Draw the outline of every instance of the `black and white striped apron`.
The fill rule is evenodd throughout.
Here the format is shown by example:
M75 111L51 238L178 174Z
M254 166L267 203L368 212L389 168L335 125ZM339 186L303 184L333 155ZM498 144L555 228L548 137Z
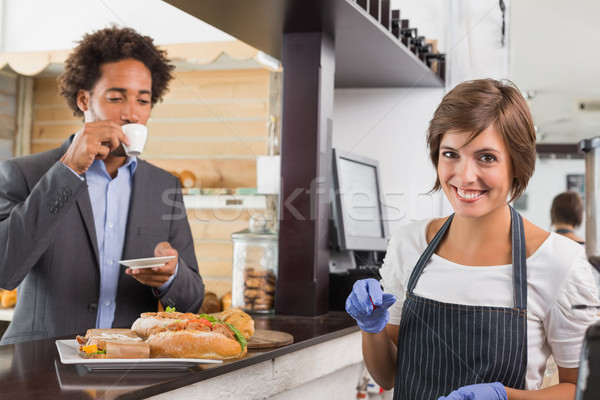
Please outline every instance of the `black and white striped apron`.
M527 340L526 319L527 285L525 240L522 217L510 206L511 220L513 275L513 298L514 308L464 305L445 303L416 296L413 291L420 276L428 261L449 228L453 215L448 218L421 256L410 277L399 328L398 351L394 398L398 400L430 400L445 395L462 386L479 383L500 382L511 388L524 389L527 363Z

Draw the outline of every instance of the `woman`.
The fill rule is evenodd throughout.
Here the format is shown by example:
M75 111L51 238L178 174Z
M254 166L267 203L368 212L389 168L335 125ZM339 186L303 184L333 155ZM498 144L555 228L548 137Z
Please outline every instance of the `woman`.
M553 200L550 213L551 219L551 223L555 232L571 239L582 245L585 244L585 240L575 233L575 229L581 225L583 218L583 202L579 194L571 191L567 191L556 196Z
M523 399L573 399L581 344L586 328L596 320L594 311L572 311L573 304L595 304L597 293L583 247L557 234L547 232L520 217L508 203L523 193L535 167L535 131L528 107L520 92L512 85L488 79L460 84L445 96L430 122L427 138L431 159L438 172L434 190L442 188L455 212L450 217L420 221L402 227L391 239L381 272L383 292L378 282L372 279L357 281L346 303L346 309L362 329L363 357L370 374L384 389L394 388L394 399ZM551 353L558 364L560 384L534 392L541 385L545 364Z

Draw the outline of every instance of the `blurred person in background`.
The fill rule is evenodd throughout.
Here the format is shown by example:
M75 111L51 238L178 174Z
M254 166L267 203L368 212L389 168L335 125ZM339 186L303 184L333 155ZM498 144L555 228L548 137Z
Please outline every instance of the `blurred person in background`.
M585 240L576 234L575 230L582 224L584 212L584 206L580 195L573 191L567 191L556 196L553 200L550 213L551 219L551 223L555 232L571 239L580 244L585 244Z

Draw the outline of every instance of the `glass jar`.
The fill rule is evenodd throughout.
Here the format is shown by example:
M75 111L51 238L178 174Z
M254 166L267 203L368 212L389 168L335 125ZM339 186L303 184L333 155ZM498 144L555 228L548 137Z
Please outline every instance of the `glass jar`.
M261 215L253 215L250 219L249 228L232 234L233 248L232 306L251 313L270 313L274 311L274 303L278 261L278 237L277 233L267 228L267 219Z

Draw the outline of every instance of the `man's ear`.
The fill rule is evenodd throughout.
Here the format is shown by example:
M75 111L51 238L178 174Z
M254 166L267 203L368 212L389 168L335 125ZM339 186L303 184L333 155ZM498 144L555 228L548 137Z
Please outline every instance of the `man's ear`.
M78 107L82 112L86 112L89 108L91 99L90 98L90 92L82 89L80 89L77 95L77 103Z

